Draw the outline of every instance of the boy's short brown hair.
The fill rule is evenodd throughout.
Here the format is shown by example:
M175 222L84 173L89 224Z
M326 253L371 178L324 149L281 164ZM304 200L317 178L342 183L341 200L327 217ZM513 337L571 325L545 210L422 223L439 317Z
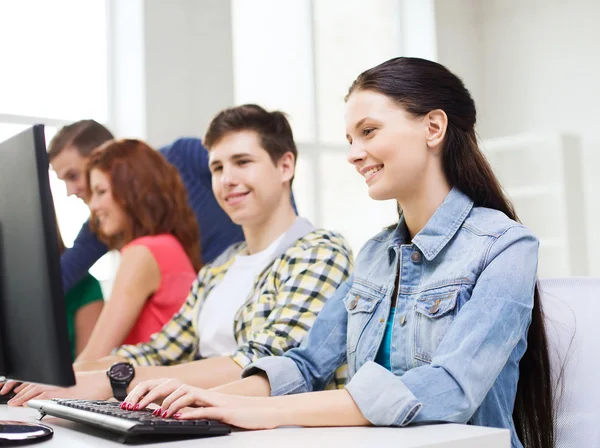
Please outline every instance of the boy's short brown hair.
M106 142L114 139L113 135L106 127L94 120L90 119L75 122L60 129L51 141L48 147L48 155L50 162L66 147L72 147L76 149L82 157L88 158L92 151Z

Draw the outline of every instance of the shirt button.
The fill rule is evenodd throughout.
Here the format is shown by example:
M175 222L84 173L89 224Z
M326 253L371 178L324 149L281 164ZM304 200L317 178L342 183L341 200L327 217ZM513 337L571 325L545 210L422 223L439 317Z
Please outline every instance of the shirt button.
M432 314L436 314L440 307L440 300L438 300L429 308L429 312Z
M400 326L403 326L406 322L406 317L405 315L401 315L399 322Z
M414 251L415 252L412 252L410 259L415 263L420 263L421 261L421 256L420 252L416 251Z
M349 309L351 310L355 309L358 303L358 297L360 296L357 296L351 300L349 304Z

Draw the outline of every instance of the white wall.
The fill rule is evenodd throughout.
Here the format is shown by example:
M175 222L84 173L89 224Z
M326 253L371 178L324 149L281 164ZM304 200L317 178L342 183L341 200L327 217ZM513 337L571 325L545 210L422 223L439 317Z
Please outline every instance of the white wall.
M600 137L596 131L600 113L597 103L600 98L600 60L598 46L600 39L600 2L593 0L466 0L454 1L438 0L436 4L439 61L461 76L473 92L479 109L479 133L483 139L539 131L573 132L581 137L583 146L584 200L588 233L590 274L600 276L600 234L595 230L600 219L600 202L596 196L600 190Z
M112 108L109 114L109 124L118 136L142 137L154 146L161 146L181 136L203 136L208 124L216 112L233 104L233 64L230 2L221 0L130 0L126 1L110 0L111 28L109 32L110 58L110 92Z

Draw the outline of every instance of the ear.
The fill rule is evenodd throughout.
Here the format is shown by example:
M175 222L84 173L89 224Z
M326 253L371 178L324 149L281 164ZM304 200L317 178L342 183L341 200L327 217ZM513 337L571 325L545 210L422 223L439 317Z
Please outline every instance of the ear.
M428 113L425 118L427 127L427 138L426 142L428 147L432 149L440 148L446 133L448 122L447 114L439 108Z
M283 183L290 181L294 177L295 171L295 157L292 152L287 152L279 159L278 166L280 170L282 175L282 179L281 179Z

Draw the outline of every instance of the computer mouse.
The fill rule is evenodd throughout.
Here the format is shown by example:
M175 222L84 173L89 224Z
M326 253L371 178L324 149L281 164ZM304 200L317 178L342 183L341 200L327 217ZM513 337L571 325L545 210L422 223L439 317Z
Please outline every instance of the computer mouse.
M16 395L14 392L10 392L4 395L0 395L0 405L4 405Z

